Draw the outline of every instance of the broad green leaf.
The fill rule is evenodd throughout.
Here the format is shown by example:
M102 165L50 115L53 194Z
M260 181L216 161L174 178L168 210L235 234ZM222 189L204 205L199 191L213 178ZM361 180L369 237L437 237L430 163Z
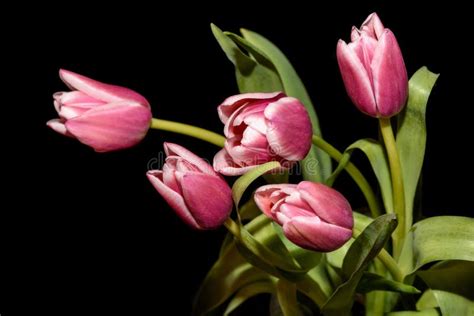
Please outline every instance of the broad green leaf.
M237 208L238 207L240 200L248 186L259 177L264 174L277 168L281 167L280 163L276 161L272 161L258 166L250 170L236 180L232 188L232 193L234 202Z
M436 290L442 290L463 296L474 301L474 262L470 261L459 261L455 260L453 261L443 261L434 265L427 270L418 270L416 274L427 284L429 288Z
M416 307L419 311L427 309L439 307L439 305L432 291L428 289L422 295L418 300L416 304Z
M387 158L383 147L380 143L373 139L361 139L349 146L347 150L352 152L354 149L358 149L362 151L367 157L369 161L377 179L379 184L382 196L385 209L386 212L393 212L393 199L392 192L390 171Z
M216 39L230 61L235 65L236 77L240 92L242 93L249 92L267 92L282 91L282 85L279 77L275 70L268 66L268 64L262 64L243 52L234 41L233 41L216 26L211 24L212 31Z
M353 242L353 238L340 248L334 251L327 253L327 259L329 263L334 267L339 268L337 269L342 269L343 260L346 254ZM354 226L358 231L362 231L374 220L367 216L360 213L353 211L354 221Z
M259 34L242 28L241 32L245 40L251 44L268 57L276 69L279 75L285 91L287 95L297 98L305 105L311 119L314 134L321 136L321 132L317 115L315 109L305 88L301 80L293 67L287 58L278 47ZM309 154L302 162L304 179L319 182L324 181L331 173L331 161L328 155L321 150L313 146Z
M399 263L403 273L407 276L415 272L424 265L431 262L445 260L459 260L474 261L474 218L454 216L439 216L425 219L415 224L406 236Z
M464 315L469 316L474 315L474 302L462 296L456 294L438 290L431 290L436 298L440 308L443 316L455 316Z
M388 316L440 316L440 314L437 309L433 308L429 308L431 309L426 309L419 311L407 311L391 312L384 315Z
M301 316L302 314L299 308L296 293L296 285L281 278L277 283L277 296L279 304L284 316Z
M353 302L352 298L355 292L357 285L369 263L375 258L391 235L397 224L396 218L394 214L386 214L375 219L358 237L353 243L347 253L343 261L342 270L345 282L339 286L323 307L323 313L328 316L335 315L343 315L348 314L352 306Z
M269 276L264 272L254 267L245 261L235 247L230 247L219 259L210 270L202 283L195 300L193 308L193 315L205 315L223 303L233 295L238 290L242 287L260 281L269 281Z
M260 210L257 206L254 200L254 196L252 195L250 199L244 204L240 207L239 206L239 210L240 216L242 221L249 220L251 220L263 213Z
M208 313L226 301L237 291L244 286L260 281L267 281L272 280L270 276L262 270L255 267L245 260L237 249L235 241L233 238L227 241L227 246L221 248L221 252L217 261L209 271L198 292L194 303L193 312L194 315L203 315ZM263 240L267 234L264 228L270 224L270 220L264 216L259 216L244 227L258 239Z
M409 82L409 94L407 104L404 110L400 113L398 123L398 130L396 139L400 160L404 184L406 211L406 226L405 231L410 230L412 223L412 216L414 199L424 159L426 140L426 128L425 115L428 98L439 75L431 72L425 67L422 67L412 76Z
M252 297L257 295L266 293L271 294L275 293L275 286L274 281L258 281L260 282L251 283L241 288L235 295L229 303L224 313L224 316L227 316L235 310L243 303L248 299Z
M419 290L412 286L391 280L374 273L364 272L356 290L359 293L366 293L371 291L380 290L411 294L417 294L421 293Z

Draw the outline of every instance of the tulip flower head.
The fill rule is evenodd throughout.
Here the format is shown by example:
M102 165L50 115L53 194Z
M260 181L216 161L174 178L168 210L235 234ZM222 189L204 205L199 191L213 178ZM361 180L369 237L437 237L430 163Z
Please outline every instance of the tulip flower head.
M218 108L218 113L221 120L225 125L224 132L226 137L225 148L215 155L213 164L215 170L225 175L240 175L257 165L272 161L278 161L287 168L305 157L309 151L311 146L312 127L308 113L301 102L280 92L273 93L250 93L237 95L227 98Z
M176 144L168 143L164 143L164 147L167 158L162 170L152 170L147 173L147 177L152 184L185 223L194 228L200 230L213 229L221 226L228 217L233 207L232 192L230 188L220 175L216 173L208 163L188 150Z
M255 193L254 198L257 205L262 212L282 226L284 234L289 240L303 248L324 252L336 250L346 243L352 237L353 219L351 206L344 196L335 190L322 184L306 181L297 184L280 184L261 186Z
M363 112L371 116L387 118L399 113L406 103L408 88L408 82L406 69L401 51L394 34L389 29L385 28L376 13L372 13L362 25L360 29L353 27L351 35L351 41L348 45L341 39L337 45L337 60L347 92L354 104Z
M105 152L123 149L136 145L144 138L150 126L152 116L149 103L144 97L128 88L102 83L78 74L65 70L59 70L60 78L74 91L66 92L58 92L53 95L55 108L60 118L48 121L47 125L58 133L75 138L99 152Z

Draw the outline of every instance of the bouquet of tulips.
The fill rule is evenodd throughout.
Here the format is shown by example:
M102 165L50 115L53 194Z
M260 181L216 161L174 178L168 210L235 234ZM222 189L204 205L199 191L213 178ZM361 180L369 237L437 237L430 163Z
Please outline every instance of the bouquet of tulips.
M379 130L375 138L360 139L341 152L322 138L316 112L303 84L285 55L271 42L255 32L243 29L240 35L223 31L211 24L212 32L229 60L233 63L240 94L228 97L216 109L224 126L222 135L195 126L153 118L150 105L143 96L127 88L103 83L63 69L59 76L72 91L54 93L54 105L60 117L46 123L56 132L74 138L100 152L126 149L140 142L151 128L187 135L219 146L211 164L182 145L168 142L163 144L166 159L161 169L146 172L150 183L183 221L193 229L207 230L225 226L228 231L217 260L208 273L196 297L193 313L197 315L218 314L229 315L249 298L262 293L271 293L270 312L274 315L348 315L354 310L364 308L367 315L474 315L474 220L468 217L442 216L423 219L417 199L426 143L425 111L430 93L438 76L422 66L409 80L396 37L373 12L359 28L352 28L349 44L339 39L336 51L340 71L349 97L359 110L379 121ZM353 210L349 200L332 187L341 172L347 172L365 198L368 208ZM351 161L351 153L358 150L366 154L377 183L371 183ZM255 181L261 177L267 184L257 187Z

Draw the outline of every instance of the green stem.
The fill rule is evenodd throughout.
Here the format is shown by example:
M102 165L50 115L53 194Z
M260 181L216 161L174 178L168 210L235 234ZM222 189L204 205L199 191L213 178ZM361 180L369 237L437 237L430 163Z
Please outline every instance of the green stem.
M379 253L378 253L377 257L384 265L396 281L403 282L403 274L398 266L398 265L394 258L393 258L383 247ZM360 234L361 232L358 230L354 228L353 231L353 238L357 238Z
M225 138L223 136L208 130L190 125L171 121L164 120L153 118L151 124L151 128L154 129L172 132L178 133L186 135L206 141L220 147L224 147Z
M397 216L398 221L398 225L394 233L393 237L394 254L395 258L399 258L401 251L402 244L405 233L405 208L404 187L401 166L395 139L392 128L391 123L389 118L380 118L379 121L382 135L388 156L391 173L392 187L394 200L393 202L394 212Z
M229 217L225 220L224 225L228 230L231 234L239 240L241 240L241 233L239 225Z
M356 166L350 162L346 165L345 169L348 173L353 179L360 188L368 203L373 219L381 215L379 204L375 194L367 180ZM324 151L328 154L335 160L338 162L343 158L343 154L340 152L330 144L320 137L314 134L312 140L314 145L315 145Z

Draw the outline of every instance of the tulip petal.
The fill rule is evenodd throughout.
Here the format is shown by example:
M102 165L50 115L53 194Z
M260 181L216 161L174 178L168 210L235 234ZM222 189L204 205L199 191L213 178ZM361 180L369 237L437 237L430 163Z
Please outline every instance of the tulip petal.
M360 29L361 31L366 33L372 37L377 38L375 39L380 39L385 28L384 27L380 19L376 13L375 12L371 14L367 17L367 18L363 23Z
M274 199L275 195L273 194L278 193L288 189L292 189L292 190L296 189L297 185L291 184L273 184L271 185L267 185L259 187L256 191L254 195L254 199L259 209L265 214L269 217L275 219L274 215L271 210L274 204L279 201ZM280 199L283 199L287 194L282 194Z
M294 217L283 226L284 233L287 238L294 243L304 248L317 251L326 252L332 251L337 249L344 245L352 236L352 230L327 223L323 222L317 217Z
M233 205L232 198L232 192L226 182L219 177L201 173L195 173L189 172L184 174L179 180L183 191L183 196L189 209L199 226L203 229L213 229L222 225L225 220L229 217Z
M162 180L162 171L157 170L147 171L147 177L156 190L158 191L170 206L172 208L176 211L177 214L185 223L194 228L199 229L201 228L191 214L187 206L186 205L182 196L170 188L165 185Z
M375 96L378 111L382 117L389 117L398 113L403 107L407 99L408 87L408 82L406 69L401 51L394 35L389 29L386 29L379 40L371 65L373 76Z
M351 206L344 196L337 191L323 184L306 181L303 181L298 184L298 189L302 198L309 204L317 216L319 216L323 221L350 229L353 227L353 219Z
M371 82L368 74L363 64L359 59L355 52L351 49L348 46L344 41L339 40L337 47L337 58L342 77L348 94L355 105L363 112L369 115L376 117L378 114Z
M249 126L244 131L242 137L241 144L247 147L262 148L266 148L268 144L266 136L260 133L260 132Z
M71 137L75 137L70 133L69 133L65 125L63 120L59 119L54 119L50 120L46 123L48 127L49 127L55 131L65 136Z
M238 108L244 104L250 101L259 100L267 100L270 102L279 98L285 95L283 92L273 92L271 93L247 93L235 95L227 98L222 104L218 106L218 114L223 124L225 124L233 112Z
M216 176L216 173L212 167L203 159L187 149L177 144L166 142L163 145L165 152L167 156L178 156L182 158L186 161L191 163L197 167L201 171L207 174Z
M135 102L147 107L149 107L149 103L143 96L132 90L127 88L109 84L102 83L98 81L89 78L67 70L61 69L59 72L60 77L67 85L76 90L78 90L94 98L108 103L112 102L129 101Z
M68 131L76 137L81 142L92 147L98 152L103 152L124 149L132 146L138 143L145 135L150 125L151 117L151 113L149 109L137 103L123 102L117 102L94 108L82 115L67 121L65 124Z
M223 175L228 176L236 176L241 175L252 169L257 166L240 166L235 163L232 158L225 149L222 149L214 156L213 165L215 171Z
M226 140L225 144L225 148L227 152L237 164L245 166L253 166L262 164L272 160L271 153L268 152L266 147L261 149L251 147L247 147L241 144L239 138L232 138Z
M270 146L274 153L279 156L291 161L297 161L303 159L307 154L311 147L312 128L309 116L306 110L299 100L291 97L284 97L268 105L264 113L267 120L267 139Z
M181 195L182 191L177 181L175 174L175 169L171 167L169 163L165 163L163 166L162 171L162 179L165 185L174 191Z

